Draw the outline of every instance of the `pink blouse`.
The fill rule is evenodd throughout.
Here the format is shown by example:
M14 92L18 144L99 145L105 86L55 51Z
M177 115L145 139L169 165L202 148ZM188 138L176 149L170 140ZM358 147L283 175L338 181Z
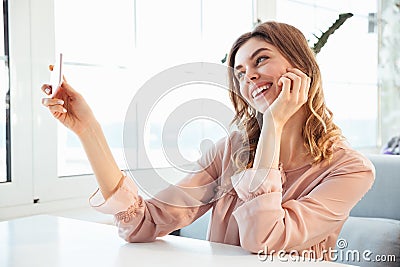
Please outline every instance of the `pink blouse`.
M90 205L101 212L115 215L115 222L119 229L119 235L129 242L148 242L188 225L212 208L212 213L207 240L240 246L253 253L257 253L261 250L290 251L295 250L301 253L304 250L311 251L315 257L329 260L328 250L334 248L339 233L351 210L373 184L375 173L372 163L365 157L343 143L335 145L333 158L314 165L308 164L292 170L285 170L284 165L278 169L251 169L235 174L230 152L236 150L240 143L240 136L236 131L228 138L221 140L205 155L198 162L199 172L191 174L179 183L181 190L174 186L170 186L151 199L145 200L139 195L137 186L133 180L127 177L122 178L114 193L105 201L98 189L90 199ZM178 203L173 205L164 203Z

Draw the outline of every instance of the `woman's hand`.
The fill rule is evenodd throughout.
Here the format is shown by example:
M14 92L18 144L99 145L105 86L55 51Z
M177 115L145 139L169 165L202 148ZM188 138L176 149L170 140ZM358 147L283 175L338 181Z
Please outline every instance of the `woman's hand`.
M270 107L270 112L264 112L264 117L273 115L272 116L275 126L282 128L287 121L307 102L308 98L308 94L310 86L311 80L305 73L296 68L288 68L287 70L288 72L282 75L278 82L278 86L283 88L280 94Z
M288 68L286 73L279 79L278 84L282 89L279 95L269 108L263 115L263 119L264 121L256 151L254 161L253 168L257 169L262 168L273 168L278 169L280 156L280 147L283 127L289 119L291 117L307 102L311 80L308 76L298 69L294 68Z
M56 94L50 98L42 98L42 104L49 109L53 116L57 119L76 134L79 136L83 133L89 128L97 122L89 106L86 102L84 98L76 91L64 80ZM51 85L44 84L41 89L48 95L52 95L52 90Z

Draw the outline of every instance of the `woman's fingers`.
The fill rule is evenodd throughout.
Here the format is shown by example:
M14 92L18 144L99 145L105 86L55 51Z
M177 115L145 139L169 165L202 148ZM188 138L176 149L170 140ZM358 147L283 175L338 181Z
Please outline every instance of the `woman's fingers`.
M284 76L283 76L279 79L278 84L282 86L282 90L281 94L285 99L289 99L290 97L291 80L288 78Z
M309 90L311 86L311 78L307 76L307 78L305 82L305 87L304 94L303 94L305 99L306 99L307 102Z
M46 107L49 107L59 105L61 106L64 105L64 101L60 99L47 98L43 98L42 100L42 104Z
M52 89L51 85L45 84L43 85L42 86L42 90L48 95L50 95L52 93ZM65 76L63 75L62 77L63 83L61 84L68 85L69 92L70 91L74 93L76 93L76 92L72 87L67 84L67 80ZM54 67L54 65L49 65L48 67L50 71L53 71ZM66 87L65 85L64 87ZM61 86L62 88L62 85Z
M297 100L302 103L306 102L308 98L308 93L311 81L311 80L305 73L300 70L296 68L288 68L288 73L284 74L285 75L290 78L293 82L292 88L294 93L298 96Z
M300 90L301 82L301 78L297 75L293 73L289 72L286 73L281 76L288 78L292 81L291 91L294 93L296 93Z
M49 110L53 113L51 114L55 114L56 112L61 113L65 113L68 111L61 105L52 105L54 106L49 106Z
M53 115L57 115L57 113L65 113L68 111L62 106L64 105L64 101L60 99L44 98L42 100L42 104L50 110Z
M290 79L291 83L290 91L291 93L291 98L296 102L298 102L299 98L299 94L301 85L301 78L295 74L290 72L283 74L283 77Z
M56 113L65 113L68 111L63 107L64 101L60 99L44 98L42 100L42 104L50 110L53 115L56 115Z
M287 68L287 71L292 72L299 76L299 77L304 78L308 77L305 73L300 70L296 68Z
M51 95L52 91L52 86L48 84L43 84L41 88L41 90L47 94L47 95Z

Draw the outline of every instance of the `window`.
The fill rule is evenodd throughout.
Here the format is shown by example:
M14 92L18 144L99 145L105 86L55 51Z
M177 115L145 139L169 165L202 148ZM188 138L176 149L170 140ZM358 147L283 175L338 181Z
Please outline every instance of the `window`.
M317 56L318 61L322 72L324 91L327 104L334 114L334 120L342 129L344 134L352 145L356 148L361 149L375 148L379 145L378 136L378 86L377 82L378 44L378 35L377 30L373 28L374 20L371 27L370 14L377 14L377 0L361 1L357 0L341 1L291 0L277 1L277 20L294 25L301 30L312 45L316 40L313 34L318 36L332 25L340 13L351 13L355 15L347 20L330 38ZM307 18L301 14L307 14Z
M81 1L77 0L55 1L55 14L56 50L62 52L64 57L64 72L70 84L74 86L85 98L89 103L101 124L115 156L122 169L123 157L122 134L124 114L134 87L131 82L135 80L128 69L129 60L132 56L134 49L134 29L135 23L134 10L134 1L126 0L111 1L97 0ZM62 177L92 173L89 163L77 137L59 123L58 128L58 176ZM74 20L69 20L70 14L74 14ZM97 12L92 12L95 5ZM90 21L87 15L90 11Z
M176 65L192 62L205 61L219 63L234 41L241 33L251 30L253 9L252 0L219 1L205 0L188 1L184 0L120 0L112 2L103 0L80 1L76 0L61 0L55 2L56 16L56 49L62 51L65 59L65 74L72 85L84 95L101 124L118 164L121 169L127 168L124 158L123 143L123 133L125 114L137 90L149 79L158 73ZM71 132L59 125L58 130L58 176L64 177L91 173L90 165L78 140ZM147 126L150 139L146 139L146 149L154 160L152 167L164 167L169 166L159 145L164 118L161 114L168 114L171 104L167 105L161 101L157 111ZM199 140L206 138L216 141L222 134L221 130L210 130L217 125L208 127L206 121L199 120L188 125L182 133L179 147L183 155L193 158L198 151L187 138ZM201 87L185 86L171 102L176 107L194 97L192 91L204 91ZM227 90L220 101L230 106ZM144 168L149 167L139 159L135 167ZM96 12L91 12L90 21L87 17L88 11L96 5ZM200 125L202 135L192 135ZM218 96L218 88L214 88L214 95ZM145 138L141 132L136 138ZM74 20L68 19L73 12ZM204 98L204 94L196 97Z
M51 0L41 1L28 0L24 1L2 1L9 6L2 9L0 39L0 94L3 98L0 105L0 177L0 219L70 208L87 206L87 196L97 188L89 163L77 138L57 122L40 103L44 96L39 87L50 79L48 65L54 63L56 52L63 52L65 74L71 84L86 97L101 124L114 155L121 168L126 168L123 152L122 134L125 114L132 98L144 82L159 72L177 64L196 61L209 61L219 63L235 37L252 28L252 0L226 0L215 3L210 0L180 1L167 1L121 0L114 1L98 0ZM195 121L181 134L191 137L194 128L201 127L202 136L214 135L207 139L213 140L222 134L215 125L207 126L205 121ZM9 120L12 124L12 130L7 140L6 99L7 88L10 88ZM184 137L179 145L186 157L196 156ZM160 157L156 139L148 139L152 153ZM155 117L154 123L150 124L150 130L154 132L162 118ZM225 91L222 101L229 103L228 96ZM6 17L2 14L8 15L8 28L3 25ZM162 167L165 162L157 162L157 167ZM8 46L6 39L7 35L5 29L9 31ZM7 171L13 176L4 176ZM143 138L143 134L132 138ZM157 34L163 38L153 38Z
M3 5L0 6L0 18L1 22L0 31L0 82L1 80L0 89L0 151L0 182L11 182L10 167L10 161L11 157L10 152L10 116L9 111L10 105L9 82L9 68L8 61L9 63L8 42L8 14L7 1L3 1Z

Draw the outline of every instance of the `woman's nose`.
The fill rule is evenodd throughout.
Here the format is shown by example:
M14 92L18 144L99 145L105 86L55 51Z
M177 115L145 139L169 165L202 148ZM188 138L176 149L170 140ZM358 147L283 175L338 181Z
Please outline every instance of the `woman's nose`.
M258 73L255 69L251 68L248 68L246 71L245 76L246 80L250 82L258 79L259 78L259 74Z

